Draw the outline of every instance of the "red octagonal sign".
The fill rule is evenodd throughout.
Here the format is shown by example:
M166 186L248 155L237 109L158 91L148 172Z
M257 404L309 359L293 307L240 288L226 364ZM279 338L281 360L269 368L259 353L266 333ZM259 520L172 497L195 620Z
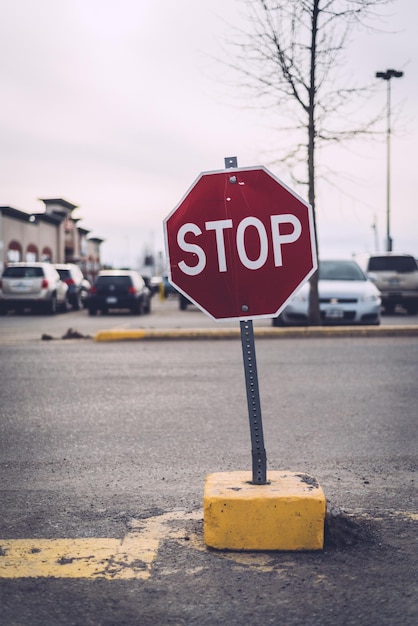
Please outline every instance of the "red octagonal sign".
M170 270L170 282L182 293L212 318L219 320L244 320L278 315L293 294L314 272L317 266L312 210L309 205L263 167L231 169L201 174L178 205L164 221L166 246Z

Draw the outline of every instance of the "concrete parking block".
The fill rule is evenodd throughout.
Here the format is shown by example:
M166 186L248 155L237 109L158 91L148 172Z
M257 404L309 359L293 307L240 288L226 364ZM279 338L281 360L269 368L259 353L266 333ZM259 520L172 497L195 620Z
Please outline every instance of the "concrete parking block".
M252 472L236 471L232 472L210 474L206 478L204 494L204 542L209 547L217 549L251 551L276 550L287 551L322 550L324 542L324 528L326 509L326 499L322 489L315 478L304 473L281 471L270 471L267 475L268 484L262 485L252 484Z

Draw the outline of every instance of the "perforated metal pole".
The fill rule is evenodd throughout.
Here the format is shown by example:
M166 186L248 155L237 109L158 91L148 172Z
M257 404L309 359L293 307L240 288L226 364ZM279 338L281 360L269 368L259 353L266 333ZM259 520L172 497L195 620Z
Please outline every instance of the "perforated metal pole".
M247 401L249 418L252 455L252 483L262 485L267 484L266 467L267 463L263 432L261 409L259 390L257 369L255 347L253 324L252 320L244 320L240 322L241 338L247 397ZM226 169L238 167L237 157L226 157L224 160ZM249 308L243 303L242 308L243 312Z
M260 400L257 369L254 336L253 325L252 320L240 321L241 337L246 386L249 419L252 451L252 484L266 484L267 480L266 475L266 453L264 445L264 441Z

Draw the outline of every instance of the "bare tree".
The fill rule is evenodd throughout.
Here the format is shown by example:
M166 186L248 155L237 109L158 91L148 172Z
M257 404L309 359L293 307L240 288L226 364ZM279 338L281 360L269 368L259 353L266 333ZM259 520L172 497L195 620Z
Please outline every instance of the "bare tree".
M352 124L347 109L359 97L370 93L370 87L348 86L340 75L344 60L343 56L354 28L359 27L373 28L380 16L378 12L382 6L390 4L393 0L243 0L246 6L246 16L249 28L237 31L233 42L234 50L232 65L244 82L254 90L258 99L280 111L287 124L287 130L292 130L297 140L283 158L291 167L298 182L307 185L309 202L312 206L316 227L315 194L317 148L321 142L341 141L370 131L375 120L359 121L358 111ZM318 277L317 272L311 279L309 311L309 324L320 325L318 290ZM302 160L305 165L303 178L297 176L297 166Z

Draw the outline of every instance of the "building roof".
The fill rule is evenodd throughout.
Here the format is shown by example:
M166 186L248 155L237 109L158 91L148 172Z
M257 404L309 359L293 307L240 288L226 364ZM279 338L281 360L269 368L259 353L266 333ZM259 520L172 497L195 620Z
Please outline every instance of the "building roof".
M37 221L42 221L55 224L59 224L64 219L63 215L56 213L52 214L44 213L30 213L13 208L14 207L2 206L0 210L2 214L15 219L36 224Z
M102 243L106 240L98 237L89 237L88 240L94 242L98 243Z
M29 221L31 215L27 213L13 208L8 206L1 206L0 208L0 212L5 215L12 218L24 221Z
M60 198L52 199L44 199L40 198L38 199L44 203L47 208L49 204L50 205L57 205L70 210L72 211L79 206L65 200Z

